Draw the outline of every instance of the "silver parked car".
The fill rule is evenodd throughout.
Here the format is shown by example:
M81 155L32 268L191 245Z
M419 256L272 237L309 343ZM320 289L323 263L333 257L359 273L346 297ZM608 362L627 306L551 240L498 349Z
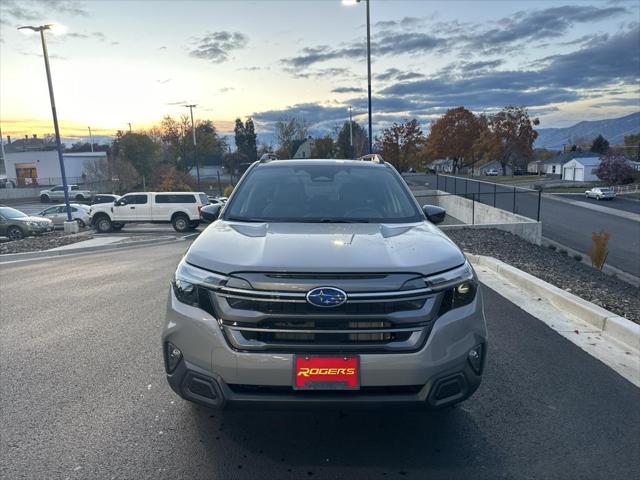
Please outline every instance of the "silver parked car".
M67 219L66 207L65 204L60 204L45 209L37 214L40 216L50 219L56 227L62 227ZM83 227L91 224L90 207L82 204L71 203L70 206L71 210L72 220L76 221L80 227Z
M203 217L214 222L197 238L179 264L170 288L162 345L168 383L182 398L211 407L267 404L316 406L327 405L417 405L426 408L439 408L466 400L480 385L487 352L487 337L482 296L475 272L459 248L433 224L444 220L444 209L428 205L421 208L396 170L377 156L359 160L261 160L250 167L223 209L219 204L202 207Z
M615 190L611 187L596 187L589 190L585 191L586 198L594 198L597 200L601 200L603 199L610 200L614 199L616 195Z

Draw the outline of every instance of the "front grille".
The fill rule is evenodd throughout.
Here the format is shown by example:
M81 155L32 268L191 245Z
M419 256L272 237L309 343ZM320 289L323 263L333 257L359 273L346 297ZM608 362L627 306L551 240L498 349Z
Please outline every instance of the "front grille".
M209 291L207 297L200 291L200 304L204 309L213 311L231 347L243 351L306 352L339 352L415 351L424 344L435 318L440 295L414 280L415 275L407 274L392 278L394 274L364 275L356 274L332 275L331 280L346 292L347 300L343 305L332 307L320 307L309 304L306 299L306 291L328 283L327 275L299 274L246 274L245 278L235 275L234 282ZM261 288L255 290L246 278L256 282ZM379 290L382 282L387 282L387 290ZM299 284L301 277L305 283Z
M402 311L418 310L423 307L425 300L424 298L419 299L389 302L378 302L348 303L330 309L314 306L305 302L274 302L250 300L239 298L226 298L230 307L241 310L245 310L256 311L268 314L309 315L317 314L346 315L363 315L386 314Z

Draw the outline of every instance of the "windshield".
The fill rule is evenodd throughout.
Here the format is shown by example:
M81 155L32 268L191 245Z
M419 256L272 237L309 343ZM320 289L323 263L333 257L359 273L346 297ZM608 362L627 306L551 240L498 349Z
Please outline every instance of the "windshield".
M8 219L12 219L25 218L29 216L18 210L8 207L0 207L0 215Z
M375 222L396 223L421 221L423 218L406 188L389 168L338 164L325 165L271 165L254 169L239 186L225 211L224 218L228 220L245 221L295 222Z

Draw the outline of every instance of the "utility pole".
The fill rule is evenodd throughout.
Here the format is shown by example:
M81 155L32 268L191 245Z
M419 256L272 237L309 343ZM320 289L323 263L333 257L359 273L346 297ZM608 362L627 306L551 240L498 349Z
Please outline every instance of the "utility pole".
M5 173L6 175L6 164L4 146L4 141L2 136L1 129L0 130L0 152L2 156L2 162L0 170L0 173Z
M92 135L91 128L90 126L86 127L88 128L90 137L91 151L93 154L94 150L94 144Z
M194 162L196 168L197 186L199 192L201 189L200 183L200 179L199 166L197 158L197 152L196 135L194 119L193 114L193 108L198 105L192 104L188 105L184 105L190 109L190 113L192 125L193 147Z
M129 121L128 125L129 127L129 133L132 133L132 125Z
M50 30L53 25L51 23L37 27L33 26L22 26L17 29L28 29L40 33L42 47L51 106L57 150L63 186L64 199L66 210L67 220L64 224L64 229L65 233L77 233L79 228L77 223L72 220L69 199L69 193L64 163L62 145L60 135L56 108L51 75L47 47L44 32L46 30Z
M352 120L352 108L353 107L349 106L349 122L350 142L350 150L349 155L350 153L350 158L354 158L353 149L353 141Z

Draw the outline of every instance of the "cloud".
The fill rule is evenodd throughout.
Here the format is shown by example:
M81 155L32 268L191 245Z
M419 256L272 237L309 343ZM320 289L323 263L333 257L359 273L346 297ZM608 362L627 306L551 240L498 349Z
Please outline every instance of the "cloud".
M395 68L388 69L376 77L378 89L373 96L374 119L378 122L394 119L418 118L423 123L450 108L462 105L477 112L494 112L509 104L521 105L531 108L533 114L542 115L557 111L558 104L604 98L603 106L629 107L638 104L637 95L631 98L630 89L638 84L640 73L637 67L640 63L640 50L636 48L640 40L640 26L636 24L615 34L600 36L589 41L573 52L548 56L521 70L498 70L505 65L502 59L460 62L453 64L431 76L399 81L398 77L412 73ZM358 112L367 112L366 94L352 87L335 87L332 93L354 93L353 98L343 98L339 104L315 103L297 104L281 109L255 113L254 117L266 125L278 119L294 116L303 116L316 129L325 129L344 119L346 106L351 104ZM624 94L624 98L610 98L617 94ZM382 81L393 81L387 84L379 85Z
M330 91L333 93L359 93L364 91L364 89L359 87L337 87L333 89Z
M432 53L450 54L454 48L460 49L468 53L503 53L518 49L525 43L535 42L539 44L541 39L550 40L563 37L574 24L595 22L629 13L626 8L618 6L600 8L587 5L553 7L539 10L522 11L488 24L484 23L439 22L428 28L428 32L411 31L410 27L419 25L425 20L415 17L406 17L400 21L388 20L375 23L382 31L373 37L371 47L373 56L394 56ZM338 60L365 60L366 48L362 39L336 47L325 45L302 48L296 56L280 59L285 69L307 67L323 62Z
M236 90L235 89L234 87L223 87L219 89L218 88L218 92L223 94L232 91Z
M169 83L172 79L171 78L167 78L165 79L159 79L155 81L160 84L165 84Z
M13 0L3 0L1 8L1 14L5 19L8 18L15 22L30 22L32 21L46 23L49 19L52 10L58 14L67 14L73 16L80 16L87 17L88 13L81 3L75 1L63 0L36 0L28 2Z
M157 51L158 50L167 50L167 46L163 46L165 45L158 47Z
M342 67L335 67L318 69L300 68L295 68L291 67L284 70L297 78L328 78L326 77L346 79L354 77L353 73L350 69Z
M424 77L425 75L417 72L407 71L402 71L396 68L390 68L385 71L381 73L375 75L375 79L381 81L387 81L392 80L403 81L415 79Z
M188 54L192 57L208 60L214 63L221 63L227 61L231 52L245 48L248 42L248 37L242 33L238 32L222 31L218 31L205 34L204 36L194 39L192 43L193 47Z
M86 33L80 32L69 32L65 34L63 38L81 39L85 40L86 39L93 39L97 40L101 42L105 42L109 39L107 37L104 33L97 31L93 32ZM120 42L111 42L111 44L117 44Z

